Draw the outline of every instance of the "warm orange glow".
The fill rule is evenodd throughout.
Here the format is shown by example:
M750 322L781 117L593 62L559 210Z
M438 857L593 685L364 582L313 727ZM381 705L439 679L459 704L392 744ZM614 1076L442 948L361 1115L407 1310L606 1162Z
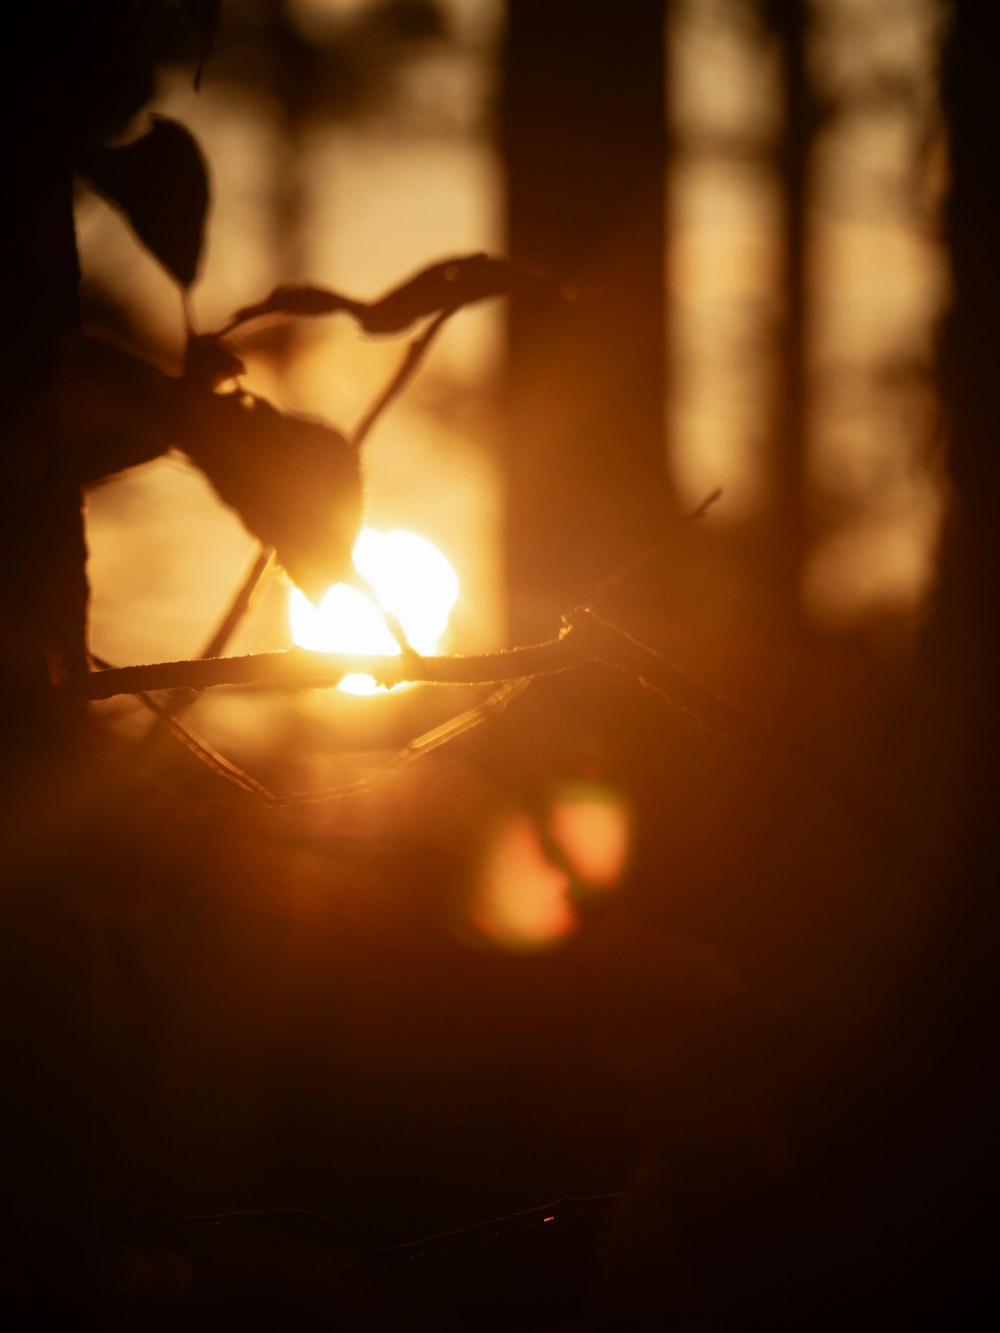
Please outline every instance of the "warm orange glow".
M473 888L469 918L474 928L495 944L512 949L538 949L557 943L579 925L574 897L610 891L620 885L631 851L633 824L631 813L620 794L600 782L580 781L559 789L542 830L528 814L512 814L494 831Z
M449 616L458 596L458 579L450 563L438 549L419 535L402 530L383 533L366 528L359 537L354 549L354 563L358 570L375 588L384 607L399 619L413 647L422 653L436 652L447 625Z
M632 823L629 810L617 793L596 784L586 784L566 790L554 803L549 821L549 832L574 874L584 886L606 890L614 887L620 880L625 868L631 843Z
M386 533L367 528L360 534L353 552L355 566L374 589L384 608L398 618L412 646L423 654L437 652L458 594L458 578L446 557L427 540L411 532L396 530ZM317 608L298 588L291 588L289 612L293 637L299 646L319 652L397 655L401 651L375 602L356 589L342 583L330 588ZM370 676L350 675L338 687L347 693L370 694L380 689Z
M576 915L569 901L570 876L547 859L536 828L528 816L519 814L510 817L497 831L490 845L476 885L471 916L472 924L494 943L514 949L539 948L556 942L576 926Z

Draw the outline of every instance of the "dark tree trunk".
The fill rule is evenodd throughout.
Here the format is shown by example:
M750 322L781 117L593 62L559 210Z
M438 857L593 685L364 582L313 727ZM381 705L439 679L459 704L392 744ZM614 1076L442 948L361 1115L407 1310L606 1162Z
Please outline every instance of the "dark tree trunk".
M955 1078L950 1083L953 1105L979 1127L980 1138L961 1135L973 1152L982 1151L991 1137L997 1099L980 1095L981 1076L997 1036L996 978L1000 967L997 908L1000 889L1000 787L996 772L1000 733L1000 640L996 612L1000 599L1000 545L996 520L1000 509L1000 385L997 374L997 349L1000 345L1000 160L997 149L1000 121L995 84L996 24L990 9L967 0L956 0L945 66L944 92L952 152L952 185L946 219L955 297L945 331L944 377L954 501L943 548L937 604L924 643L920 705L920 763L915 772L913 822L925 838L939 968L925 997L935 1014L931 1026ZM961 1085L969 1100L957 1097Z
M996 694L1000 656L996 626L1000 571L997 517L1000 500L1000 388L997 377L997 349L1000 344L1000 162L996 149L1000 123L995 86L995 25L987 8L960 0L953 5L954 25L945 65L944 96L951 137L952 185L946 220L955 296L945 333L944 383L948 410L950 473L957 495L944 545L939 596L927 643L931 687L939 694L937 740L945 748L940 757L943 807L963 829L954 848L975 858L996 845L996 746L1000 716Z
M996 620L1000 579L997 515L1000 510L1000 388L995 361L1000 338L1000 173L995 14L972 0L955 0L945 54L943 92L950 137L952 181L945 221L952 266L953 302L945 327L943 372L953 504L945 535L935 607L922 644L915 712L914 749L907 762L910 832L918 853L911 891L913 911L924 911L922 948L871 1098L880 1109L895 1236L883 1229L881 1244L907 1274L907 1297L924 1322L986 1323L996 1319L994 1203L1000 1166L996 1145L998 1099L993 1075L998 1037L1000 823L996 758L1000 742L1000 648Z
M106 137L119 133L151 91L152 47L163 36L163 15L152 2L120 0L94 7L58 0L46 6L18 5L2 19L6 48L17 68L0 90L3 147L2 191L5 228L5 347L0 362L0 393L4 422L0 453L0 546L4 575L0 591L0 1061L4 1082L0 1159L0 1243L11 1272L24 1260L38 1282L37 1317L58 1286L66 1265L80 1262L92 1202L93 1000L89 915L95 895L108 891L119 825L111 809L74 681L86 672L87 579L81 491L68 444L54 424L61 414L71 427L93 407L85 394L68 406L61 395L61 369L78 328L78 272L73 213L74 166Z
M71 164L64 126L56 122L41 79L35 97L23 93L17 106L4 97L3 215L6 223L5 346L0 365L4 421L0 479L0 550L4 574L0 594L0 979L0 1054L4 1083L0 1164L0 1243L16 1267L21 1246L34 1247L41 1227L55 1259L69 1219L84 1207L86 1170L79 1124L66 1126L66 1106L80 1104L85 1037L80 1019L87 1002L85 919L74 896L76 866L55 855L75 799L69 774L77 717L64 687L68 676L84 670L86 591L80 491L64 476L58 446L40 431L41 406L51 391L60 340L76 327L78 274L73 229ZM37 21L26 20L13 46L41 38ZM63 874L55 881L39 868L58 863Z
M524 297L514 301L510 312L507 567L512 636L521 642L550 633L560 613L586 596L594 581L661 530L670 513L664 446L664 180L666 157L663 0L580 4L572 0L512 0L509 9L503 99L503 146L507 160L509 249L514 259L547 269L580 292L576 301Z
M68 720L61 713L52 683L85 669L84 645L86 602L80 490L66 477L56 442L42 436L39 409L51 389L61 338L76 329L78 276L72 206L72 173L67 144L55 133L23 138L14 132L12 114L4 116L8 141L3 180L8 265L5 283L7 337L0 373L4 419L0 484L0 547L4 576L0 594L0 730L4 738L4 778L13 777L28 755Z
M807 66L808 6L805 0L770 0L765 11L778 39L780 51L780 92L783 126L778 158L783 266L783 307L777 345L777 377L770 475L772 550L772 566L767 572L768 585L773 588L777 620L793 631L801 622L801 587L809 539L806 486L806 459L809 409L808 360L810 336L808 302L809 278L807 269L810 157L817 111Z

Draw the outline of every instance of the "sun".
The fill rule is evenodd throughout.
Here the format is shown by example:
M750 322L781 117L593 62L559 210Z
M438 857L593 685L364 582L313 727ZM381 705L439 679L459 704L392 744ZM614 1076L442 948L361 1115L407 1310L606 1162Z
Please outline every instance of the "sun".
M365 527L358 538L353 551L354 566L373 589L383 609L398 619L411 645L422 654L437 652L459 592L458 578L448 559L431 542L415 533L400 529L384 532ZM289 613L293 638L298 646L318 652L397 655L401 650L375 601L356 588L340 582L329 589L317 607L296 586L291 589ZM350 675L338 687L347 693L370 694L381 689L370 676Z

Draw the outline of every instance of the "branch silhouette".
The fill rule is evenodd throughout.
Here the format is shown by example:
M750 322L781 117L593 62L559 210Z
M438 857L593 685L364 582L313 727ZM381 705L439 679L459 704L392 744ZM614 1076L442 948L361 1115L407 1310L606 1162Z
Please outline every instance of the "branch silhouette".
M540 644L487 654L461 656L404 654L400 656L329 654L296 648L267 653L119 667L91 672L82 683L82 693L87 700L100 700L120 695L179 689L199 691L220 686L259 686L277 688L311 688L335 686L348 674L367 674L386 687L406 683L427 683L464 685L497 683L564 670L580 664L592 655L570 644L570 626L558 637Z
M283 688L333 687L347 674L368 674L385 687L406 683L467 685L516 683L598 662L624 672L710 732L716 733L757 759L811 785L850 818L894 865L907 863L911 855L887 809L824 756L774 733L765 723L746 712L656 650L582 605L565 618L559 635L545 642L487 654L424 657L409 652L396 657L325 654L297 648L263 654L132 666L93 671L82 682L86 700L178 689L198 691L223 686Z

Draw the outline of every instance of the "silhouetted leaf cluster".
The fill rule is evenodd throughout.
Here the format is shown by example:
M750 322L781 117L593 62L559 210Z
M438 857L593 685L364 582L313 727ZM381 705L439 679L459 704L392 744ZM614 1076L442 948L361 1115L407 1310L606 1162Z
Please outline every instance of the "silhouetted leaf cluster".
M237 512L247 528L267 546L274 547L279 561L299 587L314 599L350 572L352 549L361 525L361 478L357 454L339 432L316 419L280 412L264 399L236 393L210 394L198 400L179 445L206 474L222 500Z
M295 582L314 599L348 573L361 517L361 478L357 451L339 431L317 420L280 412L269 403L244 392L218 393L219 388L243 374L243 363L225 339L243 325L266 316L319 316L345 311L370 334L398 334L432 315L439 322L463 306L546 281L503 260L476 253L431 265L375 301L366 302L317 286L281 286L263 301L241 308L221 335L189 333L183 377L171 378L131 354L92 339L74 339L66 351L49 437L68 442L72 474L87 485L177 447L201 468L221 498L265 546L270 547ZM154 115L149 130L125 145L93 149L81 155L77 170L124 215L136 236L186 293L199 274L210 194L207 168L195 140L180 123ZM217 0L192 0L182 6L199 34L202 61L210 48L218 18ZM420 346L366 419L363 435L420 362Z
M183 377L166 376L143 359L98 339L75 336L66 343L59 382L45 421L48 435L68 451L75 480L89 485L178 447L206 474L222 501L237 513L248 530L274 552L295 583L314 599L348 574L363 509L359 450L338 431L316 419L281 412L265 400L241 391L222 393L218 389L243 375L243 361L225 338L243 323L268 315L323 315L345 310L369 333L398 333L427 316L436 315L404 362L400 372L369 413L359 439L412 374L434 330L451 313L465 305L546 280L504 261L477 254L433 264L374 302L362 302L315 286L281 287L264 301L238 311L224 334L189 335ZM124 210L141 238L184 288L195 278L207 198L204 168L196 146L182 126L159 119L144 138L101 155L94 168L94 179ZM171 174L175 182L173 223L154 206Z
M273 291L265 300L242 308L235 313L227 331L265 316L319 316L342 312L352 315L366 332L374 334L394 334L406 331L421 319L443 311L453 311L489 298L552 284L547 278L508 261L480 253L448 260L427 267L377 300L370 302L361 301L331 290L314 286L282 286Z
M206 475L223 501L237 512L247 529L267 546L275 548L278 559L298 585L314 597L347 574L361 518L361 481L358 454L341 433L317 420L281 412L262 399L243 393L216 393L217 384L242 372L242 362L223 344L211 338L192 339L193 354L184 378L167 376L141 358L99 339L72 335L64 341L55 391L47 401L38 424L66 461L68 473L77 484L94 485L116 473L151 460L173 447L184 451Z
M120 147L104 148L90 155L80 170L96 189L123 212L139 239L185 290L192 286L199 269L209 197L208 173L201 152L191 134L176 121L154 115L151 128L141 137Z
M57 449L72 483L89 485L176 448L186 453L208 478L218 494L311 597L348 574L361 516L360 441L415 371L438 328L455 311L484 299L553 284L536 273L481 253L434 263L375 300L365 301L314 285L281 286L264 300L241 308L220 334L188 334L184 371L180 377L168 376L140 356L73 331L63 338L56 358L54 391L39 408L39 423L46 439ZM316 317L339 312L350 314L367 334L393 335L429 320L393 381L368 412L353 441L319 420L285 413L247 392L219 392L243 374L243 362L227 339L242 326L263 317ZM127 143L103 147L104 135L117 132L118 124L108 116L82 127L72 158L72 168L125 217L136 237L186 294L199 277L211 191L207 168L197 142L181 123L155 114L146 130ZM211 49L219 19L219 0L180 0L174 8L196 32L201 65ZM99 32L126 32L128 15L124 8L113 25ZM141 8L144 34L155 18L154 10ZM116 49L105 54L112 65L119 59ZM133 51L122 36L122 53Z

